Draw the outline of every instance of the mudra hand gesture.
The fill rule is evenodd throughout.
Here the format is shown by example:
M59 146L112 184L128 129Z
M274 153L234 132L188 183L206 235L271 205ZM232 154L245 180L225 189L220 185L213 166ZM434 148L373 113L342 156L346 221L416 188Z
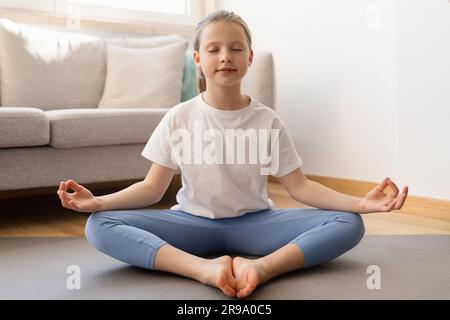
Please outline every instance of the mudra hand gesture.
M399 195L399 190L395 183L388 178L385 178L382 183L378 185L369 192L358 204L357 211L360 213L383 212L389 212L393 210L397 210L401 209L407 197L408 191L408 186L405 186ZM394 191L388 195L383 192L388 185Z

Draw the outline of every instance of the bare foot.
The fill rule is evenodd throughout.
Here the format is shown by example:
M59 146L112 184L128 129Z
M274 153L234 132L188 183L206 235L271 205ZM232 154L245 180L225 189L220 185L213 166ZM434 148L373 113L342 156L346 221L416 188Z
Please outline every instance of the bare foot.
M234 297L236 294L236 280L233 274L233 259L229 256L223 256L221 257L207 260L203 268L201 277L200 282L218 288L223 291L223 293L230 297Z
M248 259L240 257L235 257L233 260L233 272L236 279L237 280L236 295L237 298L242 298L247 296L251 294L256 288L260 284L262 284L269 280L267 273L261 263L258 259Z

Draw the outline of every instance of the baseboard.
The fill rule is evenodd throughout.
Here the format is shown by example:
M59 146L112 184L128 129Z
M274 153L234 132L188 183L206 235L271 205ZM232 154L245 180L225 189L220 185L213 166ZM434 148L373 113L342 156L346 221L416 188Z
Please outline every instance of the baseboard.
M59 186L50 186L48 187L41 187L24 189L12 190L0 190L0 200L12 198L24 197L40 195L56 194ZM137 182L143 179L135 179L133 180L113 181L109 182L89 183L82 185L92 191L113 190L119 190Z
M414 215L442 220L450 221L450 201L409 195L401 211ZM362 197L366 195L369 191L378 184L362 181L310 175L305 175L311 180L322 184L339 192L355 196ZM11 198L23 197L56 193L58 186L53 187L48 187L19 190L6 190L0 191L0 200ZM104 194L120 190L142 179L138 180L131 180L84 184L89 190L94 190L99 194ZM175 201L177 192L181 187L181 177L178 173L173 178L162 200L160 201ZM270 175L267 180L271 183L279 183L278 179Z
M441 220L450 221L450 201L425 197L413 196L409 195L401 211L410 214L424 217L437 219ZM310 180L315 181L339 192L359 197L363 197L372 189L377 185L377 183L329 177L310 175L306 175ZM268 182L279 183L278 179L270 175Z

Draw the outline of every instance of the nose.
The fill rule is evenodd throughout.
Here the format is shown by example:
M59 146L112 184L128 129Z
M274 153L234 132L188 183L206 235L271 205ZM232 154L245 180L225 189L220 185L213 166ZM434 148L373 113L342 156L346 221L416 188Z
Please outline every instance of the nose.
M221 57L221 63L230 62L231 62L231 54L230 56L229 51L228 53L227 51L223 53Z

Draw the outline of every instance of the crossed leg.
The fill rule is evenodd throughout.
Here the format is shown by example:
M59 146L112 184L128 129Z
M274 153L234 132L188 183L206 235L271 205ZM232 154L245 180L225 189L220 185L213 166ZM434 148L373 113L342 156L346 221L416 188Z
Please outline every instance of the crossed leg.
M179 216L168 216L166 212L153 211L154 215L150 218L148 213L131 213L127 215L111 212L96 217L92 214L86 227L86 237L99 250L120 260L139 266L178 274L218 288L227 296L242 298L248 296L260 285L275 277L290 271L319 264L330 260L350 249L360 241L364 233L364 227L358 214L314 209L290 208L284 209L266 210L220 221L207 221L197 217ZM202 258L207 253L224 251L260 256L256 259L248 259L238 256L233 259L227 255L212 259ZM181 245L173 246L152 233L152 229L164 233L165 239ZM190 228L189 233L191 241L187 241L186 236L175 229L183 222L183 232ZM207 223L209 228L198 233L197 224ZM145 228L141 229L135 226L137 220ZM195 224L187 223L189 219L198 219ZM186 243L194 244L192 248L187 248ZM212 246L221 242L224 238L222 245ZM117 250L119 241L122 246ZM152 248L149 255L148 247Z
M245 216L225 220L227 237L226 246L230 252L239 252L243 254L261 256L256 259L249 259L238 256L234 257L224 256L214 259L204 259L179 251L172 247L167 247L157 257L156 268L167 271L181 274L189 264L190 273L195 275L193 278L222 290L227 296L241 298L249 296L258 286L282 274L295 270L320 264L333 259L354 247L361 239L364 233L364 226L360 216L352 213L313 209L305 209L293 208L291 209L279 209L266 212L251 213ZM174 265L166 262L175 260L174 253L180 265L174 269Z
M346 212L304 208L290 208L288 209L275 209L255 214L251 213L242 217L238 224L234 223L229 226L228 230L229 236L227 246L231 252L239 252L246 255L261 256L256 259L248 259L238 256L233 259L233 273L236 279L236 296L240 299L249 295L260 285L284 273L321 264L337 257L357 245L363 237L365 231L363 221L358 214Z

